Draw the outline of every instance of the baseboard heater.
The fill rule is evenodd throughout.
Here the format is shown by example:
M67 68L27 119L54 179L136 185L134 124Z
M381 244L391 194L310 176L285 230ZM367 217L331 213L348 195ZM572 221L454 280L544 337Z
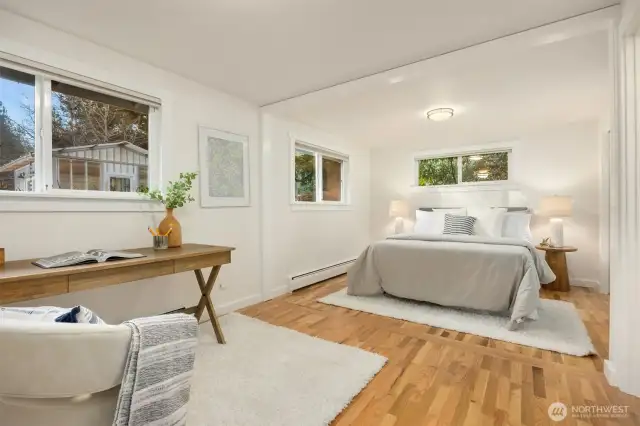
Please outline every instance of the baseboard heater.
M346 273L349 267L354 263L356 259L353 259L346 261L311 271L290 277L290 281L289 286L291 291L292 291L317 283L342 274Z

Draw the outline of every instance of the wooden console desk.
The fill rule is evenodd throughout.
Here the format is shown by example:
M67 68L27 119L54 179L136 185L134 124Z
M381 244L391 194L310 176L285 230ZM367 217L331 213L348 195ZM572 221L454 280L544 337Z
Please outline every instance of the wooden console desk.
M183 272L194 271L201 292L201 296L194 315L199 321L206 307L210 317L218 342L225 343L225 339L213 306L210 295L221 266L231 262L231 252L235 248L194 244L186 244L181 247L164 250L156 250L145 248L125 250L143 254L147 257L50 269L43 269L32 264L33 259L6 262L0 269L0 305L79 291ZM207 281L205 281L201 268L213 267Z

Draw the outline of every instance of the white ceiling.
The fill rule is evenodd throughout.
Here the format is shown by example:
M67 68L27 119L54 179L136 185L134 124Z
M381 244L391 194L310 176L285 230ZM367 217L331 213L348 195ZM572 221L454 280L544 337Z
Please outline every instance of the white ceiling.
M266 107L266 111L296 120L369 146L399 145L421 147L437 145L470 144L517 139L524 132L571 122L606 118L610 103L608 52L608 27L615 14L607 10L554 24L352 82ZM445 122L434 122L426 119L423 112L437 107L451 107L455 109L455 117Z
M0 0L0 7L69 32L260 105L267 104L499 37L617 3L617 0L294 0L118 0L101 1L81 0Z

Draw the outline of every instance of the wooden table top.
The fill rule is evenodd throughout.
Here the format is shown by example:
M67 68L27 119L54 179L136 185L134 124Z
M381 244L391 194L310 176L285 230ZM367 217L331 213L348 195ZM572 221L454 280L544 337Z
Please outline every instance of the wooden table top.
M232 251L236 249L231 247L195 244L185 244L178 248L171 248L164 250L155 250L149 247L133 249L119 250L144 254L146 257L80 265L48 269L41 268L32 264L36 259L9 261L0 267L0 283L24 280L68 275L105 270L129 266L142 265L169 260L181 259Z
M552 252L575 252L578 250L576 247L568 246L556 247L546 246L542 246L538 245L537 244L536 249L541 250Z

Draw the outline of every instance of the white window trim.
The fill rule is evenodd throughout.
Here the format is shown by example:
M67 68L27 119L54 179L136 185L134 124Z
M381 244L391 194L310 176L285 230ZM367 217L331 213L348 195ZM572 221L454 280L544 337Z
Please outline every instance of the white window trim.
M161 118L160 99L98 80L46 65L4 52L0 52L0 66L9 68L35 75L35 158L34 165L36 172L34 180L35 192L0 191L0 211L14 212L101 211L116 211L120 212L141 211L147 212L164 211L162 205L136 193L112 193L107 191L53 189L51 145L52 139L51 121L43 118L51 115L51 80L53 79L109 95L149 105L149 135L148 182L152 188L162 187L162 163Z
M517 188L513 179L512 169L514 154L517 150L518 142L505 142L503 143L495 143L462 147L455 149L442 149L418 152L413 155L411 166L413 170L411 188L421 191L434 192L464 192L488 190L513 190ZM482 154L508 151L508 179L503 181L467 182L461 182L462 172L462 156L477 154ZM419 186L419 160L444 157L458 157L458 183L450 185Z
M290 171L289 175L290 187L290 198L291 209L295 211L316 210L351 210L350 195L350 185L349 174L350 160L349 155L320 146L309 143L303 138L290 134ZM296 200L295 175L295 157L297 148L305 149L306 148L314 153L316 170L316 201L308 202ZM342 181L341 196L341 201L324 201L322 198L323 192L322 177L322 166L321 161L322 157L340 160L342 164L341 177Z

